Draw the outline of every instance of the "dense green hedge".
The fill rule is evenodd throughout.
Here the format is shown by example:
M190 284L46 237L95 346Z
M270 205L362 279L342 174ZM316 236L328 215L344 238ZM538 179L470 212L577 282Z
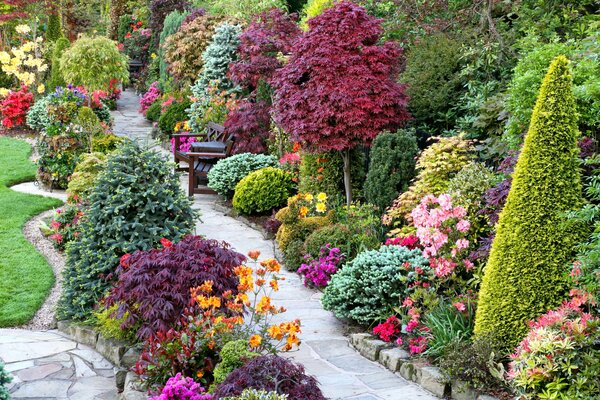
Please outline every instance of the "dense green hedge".
M568 265L574 255L573 250L581 237L576 226L568 225L564 217L565 212L579 207L582 202L582 191L577 157L579 150L577 144L578 135L575 104L572 91L572 79L568 60L562 55L553 61L543 82L533 114L529 130L513 176L513 183L504 209L501 214L481 288L476 319L475 333L480 336L492 332L501 340L506 349L513 349L525 335L528 329L527 322L560 304L566 295Z
M276 157L269 155L246 153L241 153L219 161L208 173L208 187L214 190L221 195L225 197L230 197L233 195L236 185L246 176L250 173L259 169L267 167L275 167L279 165Z
M364 194L367 201L377 206L381 210L385 210L401 192L406 190L415 174L416 157L419 152L414 131L402 130L395 133L386 132L381 134L374 140L371 152L370 164L364 187Z

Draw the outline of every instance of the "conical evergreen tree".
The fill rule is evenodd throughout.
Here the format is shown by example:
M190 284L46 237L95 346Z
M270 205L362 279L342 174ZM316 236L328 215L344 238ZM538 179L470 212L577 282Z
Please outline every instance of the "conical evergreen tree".
M497 232L486 268L480 292L475 329L476 335L493 334L507 350L513 349L527 332L527 322L559 305L565 296L567 288L566 278L569 264L573 256L573 250L581 235L580 229L567 223L563 213L578 208L582 202L582 191L578 161L576 110L572 90L572 78L567 57L559 56L552 62L542 83L525 142L514 172L512 186L497 226Z

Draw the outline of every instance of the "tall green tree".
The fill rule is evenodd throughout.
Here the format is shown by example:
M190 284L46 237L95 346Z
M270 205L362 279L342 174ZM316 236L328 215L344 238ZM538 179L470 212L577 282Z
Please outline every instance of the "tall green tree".
M581 228L567 223L564 213L579 208L582 203L582 187L577 157L579 152L577 141L579 135L569 62L565 56L559 56L553 60L543 81L522 150L513 175L513 181L505 207L500 215L495 238L480 290L475 329L476 336L494 334L507 350L514 348L528 331L527 322L559 305L566 295L568 265L574 255L573 251L581 236Z

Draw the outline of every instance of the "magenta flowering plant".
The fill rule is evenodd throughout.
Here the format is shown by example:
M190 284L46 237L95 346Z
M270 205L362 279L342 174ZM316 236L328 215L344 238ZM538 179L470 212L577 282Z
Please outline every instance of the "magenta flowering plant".
M145 115L148 108L161 96L161 92L158 86L160 82L154 81L150 86L146 92L140 99L140 107L139 112Z
M175 376L170 378L162 390L160 395L152 398L149 400L213 400L212 395L206 393L205 389L191 378L182 376L180 372Z
M309 256L306 257L308 263L303 263L297 272L304 276L304 283L306 286L325 287L331 278L337 271L343 262L345 257L339 248L332 248L330 243L321 248L319 257L315 259Z

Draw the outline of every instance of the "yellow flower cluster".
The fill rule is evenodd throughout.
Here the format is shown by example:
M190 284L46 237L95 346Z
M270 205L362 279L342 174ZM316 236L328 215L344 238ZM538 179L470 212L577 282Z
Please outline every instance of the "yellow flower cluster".
M47 71L48 67L41 55L41 45L44 38L38 37L33 41L24 41L20 47L13 47L8 51L0 51L0 64L3 72L9 75L15 76L21 84L29 87L33 85L38 81L41 74ZM27 25L20 25L15 28L17 32L23 34L29 33L30 29ZM43 93L45 89L44 85L40 84L37 87L38 93Z
M309 193L299 193L296 197L299 202L303 203L299 209L299 217L303 218L307 217L311 211L313 207L315 212L322 214L327 211L327 195L324 193L320 193L316 195L316 197Z

